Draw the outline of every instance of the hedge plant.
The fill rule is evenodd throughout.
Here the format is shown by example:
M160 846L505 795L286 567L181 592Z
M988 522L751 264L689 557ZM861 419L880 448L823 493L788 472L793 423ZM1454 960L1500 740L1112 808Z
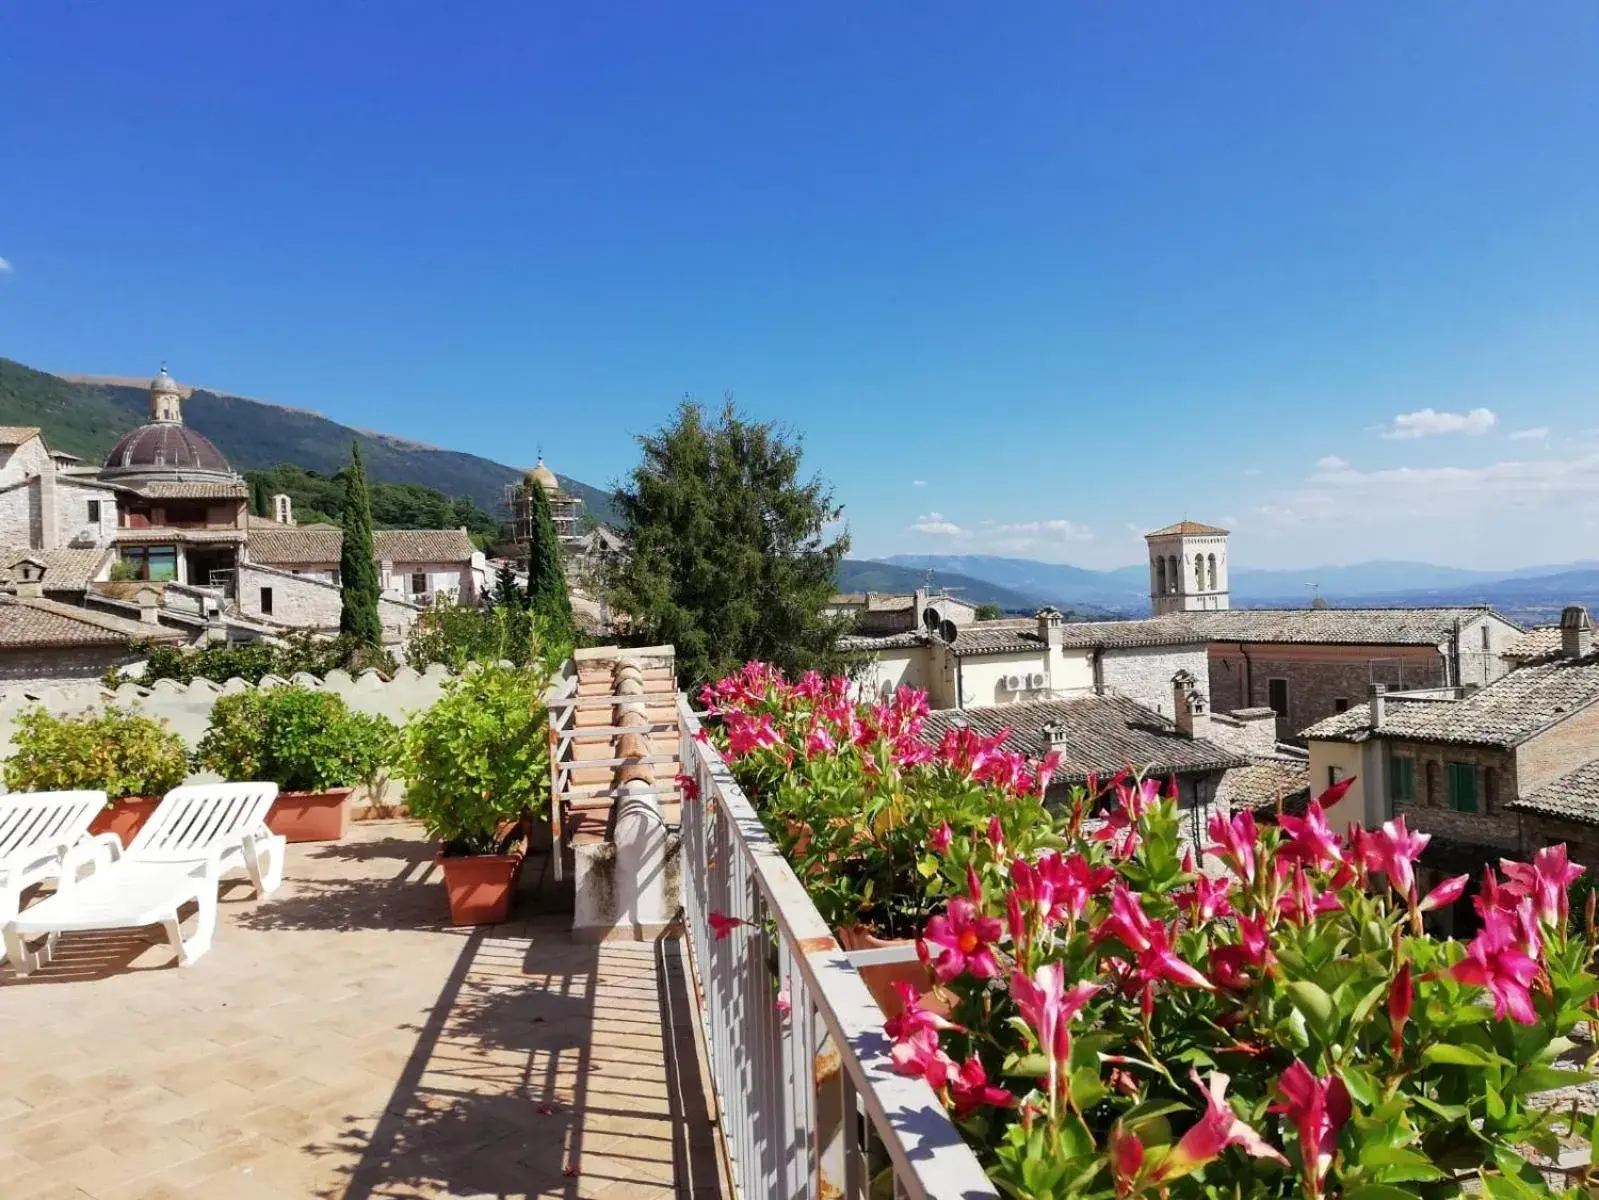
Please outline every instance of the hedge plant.
M542 697L546 675L543 670L493 666L476 670L452 682L432 708L412 718L404 730L401 770L406 782L406 802L412 816L423 822L448 855L477 855L509 852L520 836L515 826L524 816L547 805L550 784L545 709Z
M12 754L3 767L5 784L12 791L103 789L111 802L130 796L159 796L182 783L190 771L186 749L180 737L162 722L133 709L110 706L103 711L57 716L38 706L17 717Z
M319 792L374 783L392 761L399 731L386 718L351 711L345 701L336 694L297 687L246 691L217 698L210 726L195 754L195 767L216 772L229 781L266 780L276 782L284 791Z

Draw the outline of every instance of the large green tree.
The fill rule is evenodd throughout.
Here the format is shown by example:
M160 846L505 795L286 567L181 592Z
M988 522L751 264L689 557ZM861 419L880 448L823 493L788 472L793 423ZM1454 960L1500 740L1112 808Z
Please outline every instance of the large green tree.
M549 636L558 640L570 640L573 618L562 558L562 550L557 537L548 498L542 486L532 485L529 490L531 536L528 561L528 594L532 609L546 620Z
M630 533L633 553L610 570L611 601L629 617L629 637L636 644L674 644L679 675L685 685L708 681L752 659L771 662L791 673L813 667L825 670L842 665L836 642L844 624L824 615L839 564L848 549L848 535L830 536L829 527L841 514L830 487L818 477L801 478L801 440L770 423L748 420L728 401L712 419L701 405L685 398L669 425L640 439L643 459L616 496Z
M342 593L340 632L351 636L364 646L379 647L382 635L379 607L380 587L373 540L370 504L359 445L352 441L352 464L345 474L345 496L342 508L342 537L340 567Z

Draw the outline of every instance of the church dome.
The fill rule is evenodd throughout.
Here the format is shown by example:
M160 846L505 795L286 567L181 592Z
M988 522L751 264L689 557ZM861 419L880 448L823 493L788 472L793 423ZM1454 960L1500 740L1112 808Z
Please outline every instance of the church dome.
M532 470L528 472L526 479L529 482L535 482L542 486L547 494L553 495L559 491L559 483L556 476L543 462L541 456Z
M105 474L179 474L191 472L232 475L232 468L220 451L204 436L181 424L158 422L144 425L123 435L108 455L104 467Z
M168 373L164 363L158 375L151 381L149 390L153 392L179 393L178 384Z

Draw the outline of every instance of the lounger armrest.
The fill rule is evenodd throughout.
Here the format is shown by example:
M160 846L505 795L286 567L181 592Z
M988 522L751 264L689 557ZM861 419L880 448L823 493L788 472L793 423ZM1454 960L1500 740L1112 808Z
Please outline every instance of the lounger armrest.
M123 843L114 833L103 833L81 839L68 850L62 859L58 889L68 888L81 879L120 859L123 854Z

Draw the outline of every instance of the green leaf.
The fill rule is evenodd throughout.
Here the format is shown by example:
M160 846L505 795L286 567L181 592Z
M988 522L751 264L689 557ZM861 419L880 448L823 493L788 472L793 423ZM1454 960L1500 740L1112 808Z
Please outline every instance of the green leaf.
M1538 1065L1525 1068L1516 1074L1506 1092L1510 1095L1526 1095L1557 1088L1586 1083L1594 1080L1596 1076L1584 1071Z
M1358 1185L1343 1192L1343 1200L1415 1200L1415 1192L1383 1183L1366 1183Z
M1426 1048L1421 1055L1424 1062L1466 1066L1480 1068L1487 1068L1503 1064L1503 1059L1475 1046L1460 1044L1437 1043Z
M1289 982L1286 989L1296 1009L1302 1013L1308 1025L1324 1041L1331 1041L1332 1025L1335 1010L1333 1001L1326 991L1316 984L1306 979Z

